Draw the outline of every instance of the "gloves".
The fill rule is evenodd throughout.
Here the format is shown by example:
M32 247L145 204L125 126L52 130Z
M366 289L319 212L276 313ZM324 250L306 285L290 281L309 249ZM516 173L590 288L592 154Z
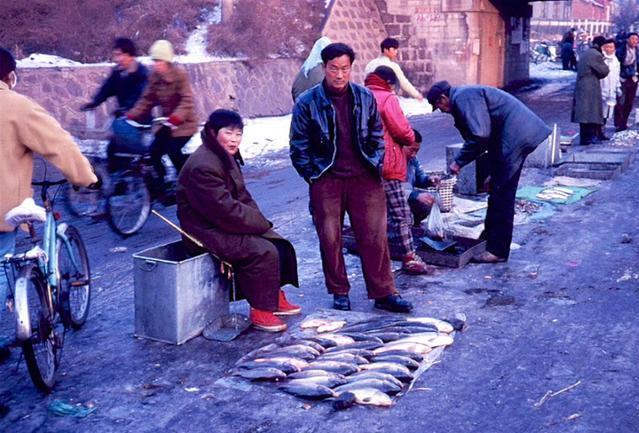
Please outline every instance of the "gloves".
M168 118L168 122L175 126L177 126L184 122L182 120L178 115L174 114L170 114Z
M83 112L92 110L97 107L96 106L95 104L91 102L92 103L87 103L81 106L80 109Z

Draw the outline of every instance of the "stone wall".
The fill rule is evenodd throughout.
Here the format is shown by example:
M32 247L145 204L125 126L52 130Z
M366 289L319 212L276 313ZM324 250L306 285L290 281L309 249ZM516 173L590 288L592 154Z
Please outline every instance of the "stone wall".
M299 60L281 59L265 59L267 60L224 61L183 65L189 73L194 92L198 116L203 122L210 112L216 108L234 108L246 117L278 115L290 113L292 102L290 89L293 79L301 64ZM104 104L94 112L83 113L78 110L80 106L89 101L109 72L109 66L84 66L80 67L24 68L19 70L19 91L41 104L74 135L83 138L102 138L108 135L110 122L109 113L114 107L114 103Z
M328 12L322 33L334 42L342 42L351 46L356 53L356 60L353 66L352 81L362 84L364 80L364 69L367 63L380 54L379 44L387 35L377 7L374 2L367 0L333 0Z

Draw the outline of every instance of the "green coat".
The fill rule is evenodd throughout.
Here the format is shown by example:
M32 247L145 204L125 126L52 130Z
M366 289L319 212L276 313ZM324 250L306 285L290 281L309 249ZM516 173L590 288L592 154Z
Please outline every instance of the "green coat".
M604 58L601 52L594 48L589 48L580 58L577 67L577 79L573 101L572 118L572 122L578 123L599 124L603 124L603 116L602 101L600 79L605 78L609 72L609 67L604 63Z

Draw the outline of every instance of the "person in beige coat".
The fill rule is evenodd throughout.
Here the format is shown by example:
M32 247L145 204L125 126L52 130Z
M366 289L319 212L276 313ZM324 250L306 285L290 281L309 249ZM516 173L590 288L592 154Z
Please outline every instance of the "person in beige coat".
M21 204L24 200L32 196L33 154L37 153L55 166L73 184L81 186L90 186L99 182L89 162L82 154L68 132L38 104L13 90L17 82L16 63L11 53L0 47L0 260L15 249L15 228L5 221L6 213ZM0 303L4 303L4 288L6 284L4 268L0 266ZM0 347L0 358L2 358L2 347Z

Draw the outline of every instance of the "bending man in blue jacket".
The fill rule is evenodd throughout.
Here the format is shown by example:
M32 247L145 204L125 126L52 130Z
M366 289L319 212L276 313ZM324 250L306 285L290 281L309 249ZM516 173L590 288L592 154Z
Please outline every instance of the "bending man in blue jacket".
M455 124L465 142L462 148L449 168L453 174L457 174L463 166L475 160L486 152L489 163L490 183L490 193L484 231L480 237L487 240L486 252L475 258L476 262L487 263L503 262L508 259L512 237L516 191L525 158L543 141L550 135L551 130L540 118L515 97L501 90L487 86L469 86L451 87L447 81L441 81L434 84L428 92L427 99L434 109L438 109L453 116Z

